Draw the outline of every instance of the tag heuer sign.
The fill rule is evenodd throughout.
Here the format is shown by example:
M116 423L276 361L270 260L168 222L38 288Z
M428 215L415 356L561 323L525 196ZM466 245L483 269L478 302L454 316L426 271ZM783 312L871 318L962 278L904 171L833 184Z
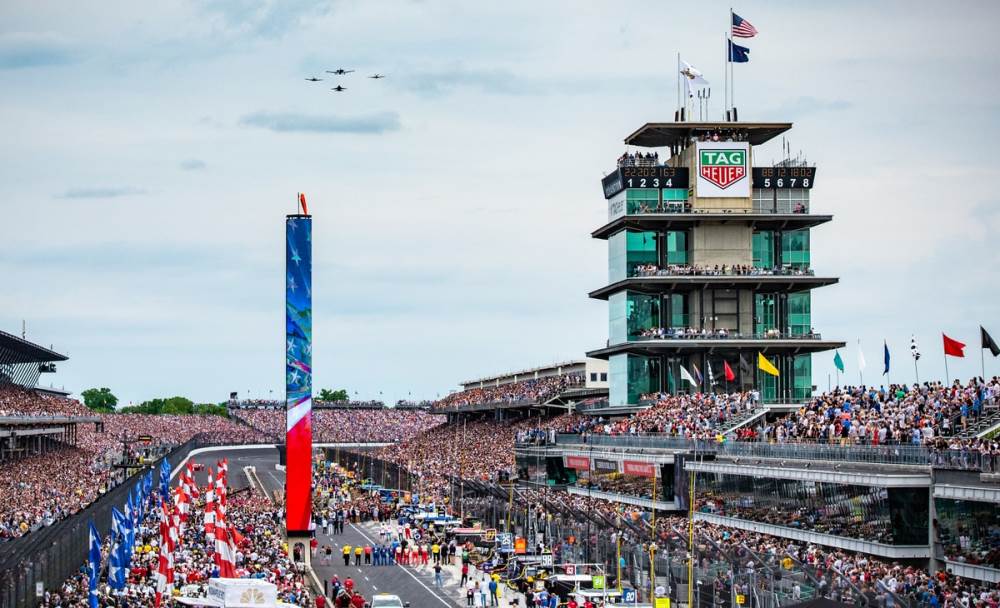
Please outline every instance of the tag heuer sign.
M698 177L697 197L750 197L749 161L749 144L745 142L698 142L697 147Z

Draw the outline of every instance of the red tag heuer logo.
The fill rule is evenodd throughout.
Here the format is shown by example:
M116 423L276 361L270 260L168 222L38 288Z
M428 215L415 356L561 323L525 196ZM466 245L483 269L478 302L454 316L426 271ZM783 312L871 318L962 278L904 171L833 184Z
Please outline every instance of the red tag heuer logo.
M700 153L700 176L720 188L724 189L746 177L746 151L741 149L702 149Z

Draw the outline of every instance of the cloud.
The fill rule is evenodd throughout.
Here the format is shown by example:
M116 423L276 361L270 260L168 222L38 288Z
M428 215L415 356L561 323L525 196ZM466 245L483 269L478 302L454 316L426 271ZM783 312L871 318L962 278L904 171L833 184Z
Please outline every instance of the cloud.
M308 115L296 113L273 113L261 111L241 117L241 125L267 129L276 132L337 133L377 134L400 130L399 116L394 112L387 112L351 117L344 117L332 115Z
M187 171L192 171L203 170L207 168L207 164L203 161L199 159L188 159L180 162L180 169Z
M0 35L0 70L9 69L22 69L69 64L77 60L77 56L62 39L52 34L25 32L27 33L13 33Z
M116 198L126 196L147 194L144 189L127 186L110 186L106 187L93 187L71 188L58 196L59 198L74 199L93 199Z
M462 88L479 90L488 93L510 95L521 95L545 92L547 88L544 84L520 77L508 70L500 69L469 69L459 66L439 71L411 71L393 80L403 89L425 96L435 96L453 92Z
M318 17L327 14L333 6L331 0L203 0L200 5L205 13L220 18L224 25L231 30L269 37L279 37L302 24L305 19Z

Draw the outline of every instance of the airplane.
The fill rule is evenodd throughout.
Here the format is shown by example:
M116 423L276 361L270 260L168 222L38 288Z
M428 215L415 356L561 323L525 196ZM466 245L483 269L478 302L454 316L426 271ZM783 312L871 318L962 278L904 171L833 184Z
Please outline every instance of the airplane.
M380 74L376 73L376 74L369 76L369 78L374 79L381 79L387 77L384 75Z
M337 70L326 70L326 74L327 73L338 75L346 75L346 74L354 72L356 70L346 70L342 68L338 68Z
M340 85L330 89L333 91L340 92L347 90L346 89L346 88Z
M307 78L304 80L312 82L318 82L323 80L321 78L311 77L312 78Z

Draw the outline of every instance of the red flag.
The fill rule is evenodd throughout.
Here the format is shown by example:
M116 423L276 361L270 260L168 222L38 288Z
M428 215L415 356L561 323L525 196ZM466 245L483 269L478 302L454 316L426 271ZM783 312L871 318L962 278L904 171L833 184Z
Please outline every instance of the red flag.
M944 354L956 357L964 357L964 352L963 350L966 345L963 343L953 339L942 333L943 341Z
M727 382L731 382L735 380L735 375L733 371L726 361L724 361L724 368L725 378Z
M306 199L304 193L299 193L299 201L304 215L309 215Z

